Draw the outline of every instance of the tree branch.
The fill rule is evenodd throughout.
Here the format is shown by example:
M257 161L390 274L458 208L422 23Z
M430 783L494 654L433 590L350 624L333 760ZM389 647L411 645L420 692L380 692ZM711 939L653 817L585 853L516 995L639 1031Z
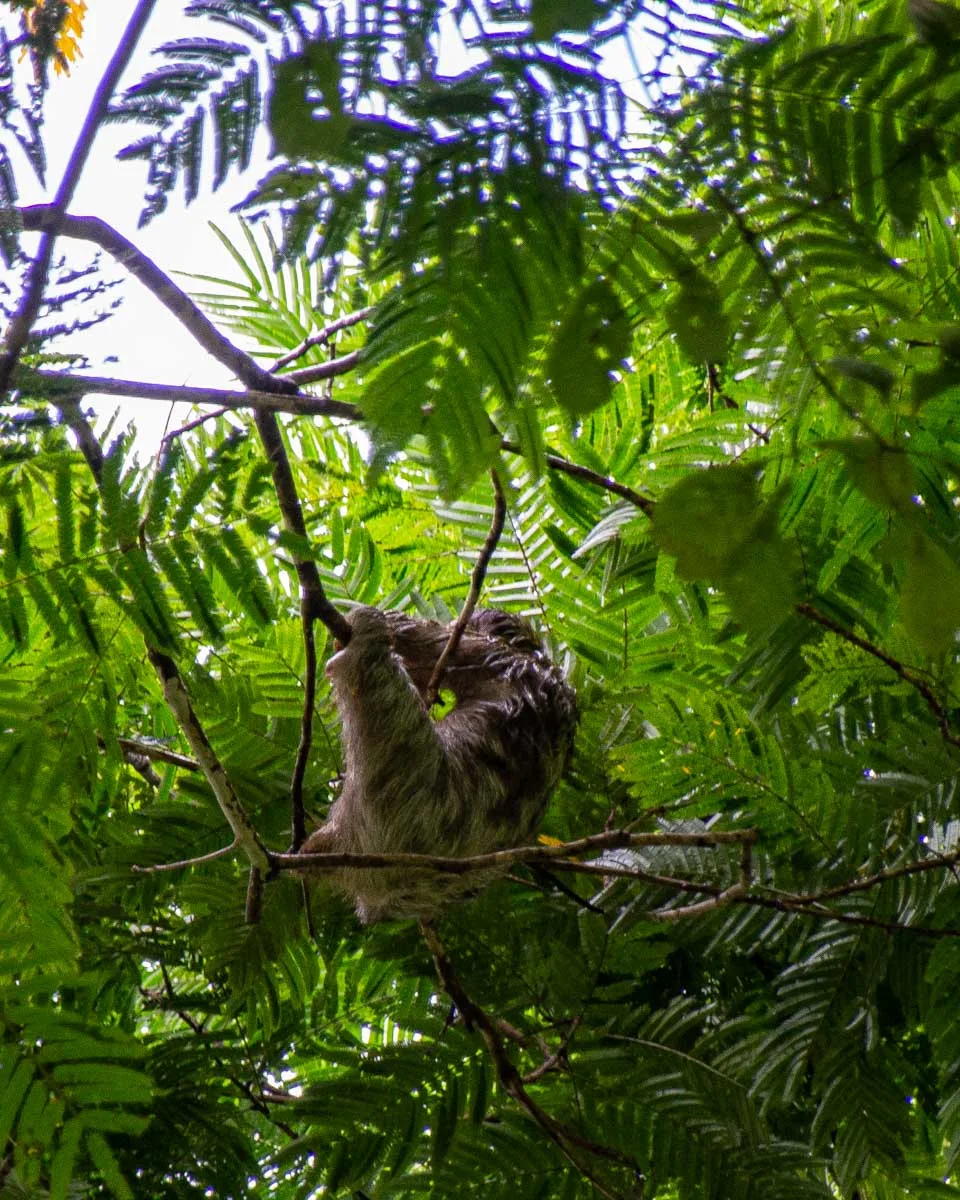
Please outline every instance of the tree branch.
M0 396L7 391L20 355L37 318L47 282L56 237L85 165L98 129L106 114L113 93L129 61L154 6L155 0L140 0L98 85L52 204L48 207L53 219L41 239L37 255L30 269L25 290L18 308L8 328L4 343L5 351L0 358Z
M237 847L237 842L233 841L228 845L206 854L188 859L146 866L134 865L130 868L133 873L151 874L167 872L189 868L215 861L233 852Z
M652 516L655 506L655 501L642 495L631 488L587 467L572 462L549 452L545 457L546 464L552 469L602 489L627 500L648 516ZM522 451L520 445L504 437L501 441L501 450L520 455Z
M64 216L51 210L49 206L33 206L20 210L25 227L43 228L46 222L55 219L62 235L92 241L110 254L168 308L211 356L229 368L247 387L273 395L289 395L298 389L294 381L274 377L221 333L190 298L142 251L99 218ZM306 528L294 478L275 413L260 407L254 409L255 423L271 467L274 485L285 528L299 537L307 540ZM314 619L320 619L340 641L347 643L350 637L350 626L326 597L316 565L312 560L294 556L302 600Z
M31 377L41 381L46 392L64 391L72 395L96 393L168 403L209 404L232 410L258 410L302 416L317 416L361 422L364 415L356 405L324 397L296 392L276 393L253 388L243 391L217 388L160 384L84 374L22 369L22 386L28 386ZM548 454L545 459L549 468L625 499L649 516L654 512L656 502L622 483L554 454ZM311 368L316 379L333 377L347 373L356 366L356 355L346 355ZM523 452L518 444L504 437L499 445L504 452L519 455Z
M946 709L934 693L928 682L919 674L877 646L844 627L809 603L803 602L796 605L794 610L880 661L920 694L935 718L943 740L956 748L960 748L960 736L953 732Z
M15 379L20 387L29 388L31 380L39 381L55 401L58 393L75 397L95 393L172 404L213 405L230 410L259 410L271 414L288 413L293 415L336 418L357 422L362 419L359 409L351 404L313 395L296 393L277 394L254 389L242 391L209 387L171 385L75 373L19 368ZM352 369L342 358L323 364L330 377Z
M466 874L473 871L507 867L517 863L549 863L561 870L563 860L603 850L666 845L711 847L757 841L757 830L748 829L740 831L721 831L697 833L631 833L625 830L616 830L588 836L557 845L524 846L464 858L415 854L364 854L332 853L272 855L272 866L278 870L330 870L348 867L383 869L401 867L434 869L447 874ZM606 865L590 864L594 872L616 873L617 869L607 870ZM692 888L703 892L710 888ZM573 869L579 864L568 864Z
M296 391L295 385L279 380L259 365L254 358L234 345L213 323L192 299L148 256L127 238L99 217L66 215L60 218L52 205L35 205L19 208L24 228L29 231L45 230L54 226L62 236L95 244L112 257L150 292L172 314L211 357L225 366L249 387L266 392L286 394Z
M117 742L124 751L156 761L162 762L195 772L200 770L199 764L195 760L164 747L153 743L125 737L118 737Z
M312 740L314 707L316 698L317 656L315 632L313 617L306 604L306 599L301 597L301 619L305 658L304 683L301 716L300 735L291 783L291 851L296 853L306 838L306 824L303 800L303 786Z
M489 564L503 531L506 514L506 501L500 481L495 471L491 473L495 497L495 506L490 528L473 569L470 586L465 602L431 674L425 693L426 702L429 707L438 702L440 685L447 662L458 646L465 628L476 607Z
M268 369L271 373L275 373L304 355L311 348L324 345L337 333L368 319L375 310L374 306L367 306L353 313L347 314L330 322L322 329L304 339L297 347L278 358Z
M359 350L349 353L339 358L289 372L280 378L292 382L298 386L318 382L346 372L356 367L361 362L361 354Z
M587 1166L580 1151L629 1169L639 1176L639 1165L632 1157L612 1147L595 1142L549 1114L534 1101L519 1073L507 1054L503 1039L493 1020L469 995L459 979L433 924L427 921L420 921L420 930L433 959L440 982L456 1006L467 1027L479 1031L494 1064L501 1086L532 1118L544 1131L574 1168L608 1200L620 1200L623 1193L614 1190Z
M176 719L235 837L235 844L245 852L252 866L265 873L270 869L270 855L245 811L227 774L214 751L194 711L184 684L175 663L169 656L154 648L148 646L148 655L162 684L164 697L168 706Z

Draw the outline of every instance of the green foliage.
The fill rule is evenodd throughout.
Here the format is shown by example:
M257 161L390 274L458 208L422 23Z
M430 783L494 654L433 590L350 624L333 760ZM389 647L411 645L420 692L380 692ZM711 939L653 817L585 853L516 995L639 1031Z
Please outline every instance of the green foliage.
M167 44L162 67L125 93L115 115L148 126L128 155L150 162L149 217L181 179L189 198L201 184L206 129L214 184L246 165L263 130L283 157L251 197L284 204L285 237L214 230L236 267L233 279L194 279L203 307L280 374L360 353L359 367L321 385L364 423L297 417L282 424L307 535L289 533L249 415L233 412L169 437L146 469L126 434L109 444L96 483L33 373L3 410L0 473L0 1192L31 1196L412 1196L710 1198L956 1196L960 1190L960 940L957 635L960 630L957 172L960 96L954 10L933 3L788 6L589 4L367 6L364 25L291 3L192 3L221 33ZM299 883L268 878L258 923L244 923L247 871L214 799L164 699L144 646L173 656L214 750L265 844L286 848L307 670L295 562L313 561L329 598L450 617L461 604L493 514L492 469L506 490L509 520L488 571L482 603L529 613L578 690L581 716L575 755L544 822L550 840L624 827L700 839L604 851L598 872L523 869L445 917L439 932L465 991L495 1019L531 1104L442 992L422 938L411 922L359 929L341 902L315 886L308 925ZM321 671L304 789L308 814L319 820L341 765L335 715ZM642 128L599 56L628 53L643 28L653 39ZM446 70L440 23L477 54L462 74ZM740 848L703 835L756 830L747 878ZM0 87L3 122L21 110Z

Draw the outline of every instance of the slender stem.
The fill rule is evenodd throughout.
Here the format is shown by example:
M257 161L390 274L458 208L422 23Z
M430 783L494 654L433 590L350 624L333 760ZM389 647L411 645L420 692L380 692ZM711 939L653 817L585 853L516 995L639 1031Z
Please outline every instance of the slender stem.
M431 705L437 703L439 688L447 662L455 652L478 601L489 564L503 531L506 515L506 499L499 479L495 471L491 473L495 496L494 511L490 528L473 569L470 586L467 597L446 644L435 665L425 692L427 704Z
M316 697L317 658L314 617L304 596L301 601L301 619L305 656L304 688L301 715L300 736L291 783L291 828L292 832L291 851L296 853L306 838L306 824L303 800L303 785L312 741L314 708Z
M544 1131L574 1168L607 1200L619 1200L623 1193L613 1190L609 1184L600 1179L584 1159L583 1152L631 1170L639 1176L639 1167L634 1159L613 1147L598 1143L582 1135L574 1128L558 1120L541 1107L530 1095L521 1076L507 1054L503 1038L495 1022L468 993L459 978L434 925L427 921L420 921L420 931L433 958L438 977L468 1027L479 1032L494 1064L500 1083L504 1090Z
M0 395L8 390L13 371L38 315L52 260L58 225L62 221L85 166L97 131L105 116L114 91L127 65L157 0L140 0L99 83L65 170L51 207L55 216L52 226L42 236L39 248L30 270L24 294L8 329L4 342L4 353L0 358Z
M656 503L653 499L645 497L628 486L583 465L574 463L549 452L545 457L546 463L551 469L603 489L628 501L648 516L652 516ZM510 453L521 454L521 446L504 437L501 442L501 448Z
M189 868L211 862L226 856L236 849L237 844L235 840L228 845L207 854L188 859L148 866L133 865L130 869L135 873L148 874L167 872Z
M880 648L837 622L806 601L794 606L797 612L865 652L884 664L906 683L912 687L921 695L937 722L942 738L951 745L960 749L960 736L952 730L946 708L936 696L928 682L914 670Z

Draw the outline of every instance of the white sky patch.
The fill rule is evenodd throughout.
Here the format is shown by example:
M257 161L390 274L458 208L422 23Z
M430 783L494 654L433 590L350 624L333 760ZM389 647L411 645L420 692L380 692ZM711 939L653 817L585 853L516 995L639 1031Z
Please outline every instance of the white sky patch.
M146 165L140 161L117 163L116 152L138 137L135 125L101 126L70 209L74 215L97 215L127 237L188 291L192 285L177 272L236 278L237 269L207 224L215 220L232 240L237 230L228 209L243 198L267 167L268 140L261 130L250 167L242 177L232 173L217 192L202 187L200 197L187 208L178 189L169 195L167 209L142 230L137 227L146 185ZM101 254L102 272L106 279L119 279L123 304L107 322L58 345L85 353L93 373L171 385L228 387L233 377L192 339L188 331L149 293L108 256ZM44 131L47 160L47 186L43 189L26 163L15 159L22 204L50 202L95 91L135 5L135 0L112 0L90 6L80 47L82 56L66 77L51 76ZM119 411L121 427L134 421L141 458L153 454L166 427L175 428L190 418L189 405L170 406L153 401L128 400L90 395L84 403L95 408L103 421ZM120 89L160 65L151 48L200 29L197 22L184 17L181 6L159 3L145 30ZM75 265L89 262L97 249L90 244L60 239L57 252ZM607 69L626 81L634 74L622 45L606 48ZM30 253L36 247L37 236L24 235L23 244ZM471 65L461 48L462 62L449 64L455 72Z
M167 210L144 229L136 228L145 193L146 165L142 162L117 163L115 154L138 136L134 125L101 126L69 211L75 215L97 215L125 235L183 287L178 271L236 277L236 268L206 223L214 219L232 238L234 219L227 214L230 206L242 198L266 163L265 143L248 176L231 176L215 194L207 190L187 209L178 193L170 194ZM59 345L85 353L94 373L174 385L226 387L231 385L231 375L194 341L187 330L148 292L107 255L101 254L102 273L106 279L119 279L124 303L107 322ZM47 154L47 188L41 187L26 162L16 161L21 204L49 202L58 185L97 86L135 4L135 0L110 0L110 4L90 5L81 46L82 56L66 77L51 77L43 135ZM105 418L119 410L121 425L135 421L141 457L155 450L169 417L171 429L188 419L190 406L178 405L173 416L165 403L90 396L85 400ZM184 36L186 21L179 6L158 5L120 88L145 74L156 62L149 50L164 41ZM66 255L72 264L89 262L97 249L91 244L62 239L57 242L57 256ZM32 253L38 237L24 234L23 245Z

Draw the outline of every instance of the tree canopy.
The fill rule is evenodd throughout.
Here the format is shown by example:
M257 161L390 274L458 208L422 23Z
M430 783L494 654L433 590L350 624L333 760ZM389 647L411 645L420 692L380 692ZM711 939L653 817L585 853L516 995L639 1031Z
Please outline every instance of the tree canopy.
M88 25L110 6L69 0L11 0L0 8L0 299L6 323L0 377L0 1197L503 1197L512 1200L727 1200L960 1196L960 498L960 9L936 0L736 4L677 0L343 0L190 0L175 40L151 41L152 0L138 0L49 204L20 204L24 171L44 176L44 104L52 71L69 74ZM402 920L364 928L315 873L305 889L290 855L333 798L343 758L323 664L354 603L454 619L476 575L482 604L528 615L577 692L580 716L574 754L535 844L509 853L511 874L430 926ZM244 224L216 229L233 274L173 281L189 261L148 259L135 237L69 207L98 128L112 121L131 133L119 169L144 182L142 225L246 172ZM107 375L83 351L88 330L110 317L110 281L122 269L174 315L236 382L219 390ZM155 454L89 408L94 393L180 406ZM128 70L137 43L158 51L146 76Z

